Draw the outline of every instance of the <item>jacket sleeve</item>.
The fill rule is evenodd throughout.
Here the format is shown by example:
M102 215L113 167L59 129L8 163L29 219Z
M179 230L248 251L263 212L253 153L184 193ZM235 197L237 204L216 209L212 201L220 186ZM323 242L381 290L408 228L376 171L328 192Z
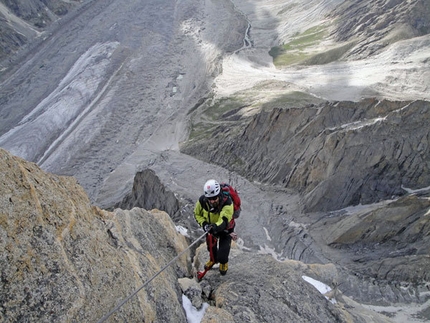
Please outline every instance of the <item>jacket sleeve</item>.
M194 216L198 224L201 226L204 224L202 223L208 220L204 217L204 215L203 208L200 202L201 201L197 201L195 205L194 212Z
M220 213L220 215L216 224L218 228L217 232L218 231L221 231L225 229L230 221L231 221L233 217L234 209L233 204L228 204L230 205L224 205Z

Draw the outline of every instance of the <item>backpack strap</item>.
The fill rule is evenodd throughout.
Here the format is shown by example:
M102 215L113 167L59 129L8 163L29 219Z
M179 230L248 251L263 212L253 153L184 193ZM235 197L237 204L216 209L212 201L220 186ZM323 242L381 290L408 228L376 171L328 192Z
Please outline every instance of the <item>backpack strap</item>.
M207 212L211 212L214 213L214 211L221 210L224 205L234 204L233 203L233 201L230 195L221 194L220 197L220 201L217 210L211 210L208 199L203 195L200 196L199 201L203 209L207 211ZM225 230L226 230L231 233L234 229L235 225L235 221L234 216L231 221L227 223L225 218L223 219L226 225Z
M205 210L209 212L210 210L210 208L208 200L205 196L206 195L201 195L199 199L199 202L203 208Z

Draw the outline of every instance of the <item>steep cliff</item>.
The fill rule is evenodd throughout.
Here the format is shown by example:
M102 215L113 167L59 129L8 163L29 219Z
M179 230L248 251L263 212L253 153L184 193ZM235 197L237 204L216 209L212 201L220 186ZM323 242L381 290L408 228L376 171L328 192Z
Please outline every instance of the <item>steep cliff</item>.
M426 187L430 181L430 137L427 125L430 115L430 104L424 101L402 102L367 100L359 102L331 102L309 105L291 104L280 98L260 106L251 100L237 104L239 108L219 116L215 115L204 133L183 144L182 151L238 172L244 176L253 180L274 185L279 185L296 190L303 194L304 212L336 210L350 205L369 204L405 194L405 188L416 189ZM247 110L254 105L254 109L261 111L252 117L246 117ZM204 106L202 110L208 112L215 106Z
M91 205L84 191L73 178L57 176L44 172L34 164L13 156L4 150L0 150L1 186L0 212L1 281L0 298L2 306L0 316L2 322L92 322L105 317L121 300L126 298L164 268L160 275L109 317L106 321L149 322L188 322L182 306L180 285L186 295L190 295L197 306L208 301L211 305L202 322L220 321L235 322L283 322L288 319L297 322L391 322L387 317L365 309L336 290L325 296L305 279L318 279L330 285L336 284L338 273L334 265L307 265L294 261L279 262L271 256L246 253L234 245L231 255L230 268L228 276L220 276L216 269L208 273L199 286L190 274L201 268L207 255L205 243L200 245L193 263L195 267L191 270L190 254L186 253L169 267L164 266L187 247L186 239L177 233L167 213L156 210L148 211L138 208L128 211L117 209L113 212L107 212Z
M74 178L57 176L44 172L34 164L13 156L1 148L0 153L1 184L0 201L0 247L2 251L0 258L1 278L0 300L1 306L0 317L2 322L95 322L113 309L120 299L125 299L188 246L185 237L177 233L171 220L167 214L158 210L148 211L137 208L127 211L107 212L91 205L86 194ZM176 279L188 274L190 253L184 255L119 311L112 315L118 320L134 321L187 322L180 300L180 290Z
M109 212L91 206L85 193L73 178L56 176L44 172L34 164L13 156L4 150L0 150L1 192L0 245L3 251L1 255L1 274L2 286L0 293L2 322L54 322L95 321L103 317L117 305L119 299L125 299L161 270L171 260L187 247L186 239L177 233L167 213L156 210L148 211L137 208L127 211L119 209ZM252 322L281 322L288 318L299 322L349 322L353 316L355 322L366 322L365 317L370 316L377 322L391 322L388 318L370 312L365 314L343 309L344 304L350 304L351 300L343 300L340 293L331 302L301 277L304 273L332 284L338 275L334 266L309 266L296 262L279 262L270 256L246 254L235 246L232 251L231 272L226 278L222 277L213 270L199 286L196 282L187 284L201 291L193 295L215 306L208 311L206 320L228 317L237 323L246 319ZM186 322L185 313L182 307L178 278L190 277L191 260L188 252L167 268L153 281L108 318L108 322L115 321ZM198 257L194 260L195 270L200 269L206 254L204 243L198 250ZM265 275L261 276L262 267Z

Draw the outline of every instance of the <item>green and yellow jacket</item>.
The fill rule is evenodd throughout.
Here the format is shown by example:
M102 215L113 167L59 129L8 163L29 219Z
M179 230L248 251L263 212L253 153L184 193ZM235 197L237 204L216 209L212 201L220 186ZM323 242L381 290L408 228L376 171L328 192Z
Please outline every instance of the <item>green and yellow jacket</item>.
M234 209L232 201L230 197L221 195L220 198L220 203L216 209L212 209L206 197L203 194L196 203L194 210L194 215L196 220L198 224L202 227L206 224L217 224L216 232L220 232L228 228L230 222L233 218Z

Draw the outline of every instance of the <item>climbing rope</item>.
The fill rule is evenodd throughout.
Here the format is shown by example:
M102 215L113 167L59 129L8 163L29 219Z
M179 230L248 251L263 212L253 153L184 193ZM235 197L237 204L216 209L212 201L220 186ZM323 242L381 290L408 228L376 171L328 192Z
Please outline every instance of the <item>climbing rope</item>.
M106 321L109 317L119 309L128 301L133 297L142 289L147 285L160 274L167 268L178 258L194 245L206 235L206 232L205 232L191 244L174 258L159 271L147 281L140 287L137 289L130 295L121 302L112 310L98 321L97 323L101 323Z

